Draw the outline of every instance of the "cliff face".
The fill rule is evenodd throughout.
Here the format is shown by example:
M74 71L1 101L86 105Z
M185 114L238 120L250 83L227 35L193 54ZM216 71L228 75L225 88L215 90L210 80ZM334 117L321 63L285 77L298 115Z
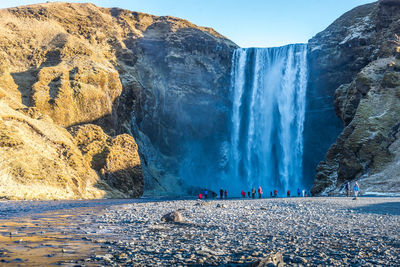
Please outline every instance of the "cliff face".
M359 7L345 14L325 30L310 40L310 63L312 67L311 80L311 93L334 96L334 108L344 127L336 141L329 149L324 161L320 162L317 168L316 179L312 190L313 194L335 194L343 190L344 183L348 181L359 180L364 192L398 192L400 188L399 147L398 141L400 122L399 116L400 98L400 53L400 1L381 1L375 3ZM320 128L336 122L329 120L321 123ZM318 88L325 88L321 92L317 92ZM333 138L331 133L327 138Z
M46 136L58 132L77 161L65 167L64 183L54 182L54 188L64 193L43 195L0 194L0 197L33 198L72 198L108 196L113 197L137 197L143 193L143 179L138 152L141 156L143 169L149 189L160 190L183 182L164 179L168 177L176 177L179 171L179 158L185 156L182 139L189 133L200 138L208 138L223 127L225 99L221 98L229 88L230 57L234 44L211 29L196 26L186 21L171 17L159 17L118 9L107 9L88 4L48 3L0 10L0 99L7 108L3 110L2 119L7 121L9 116L28 116L22 110L36 111L39 117L33 122L50 128L42 131ZM3 180L0 185L10 181L15 185L40 185L43 180L58 181L56 169L50 162L65 162L66 152L49 153L45 157L49 160L45 168L37 163L44 162L38 152L37 161L28 162L22 167L11 164L8 159L18 162L26 161L25 151L32 149L18 140L26 138L43 146L42 150L50 150L54 143L50 137L39 138L26 124L9 125L3 122L0 148ZM19 128L24 129L23 137L18 135ZM134 140L124 132L134 136Z
M137 59L131 68L135 69L137 83L132 85L138 93L134 105L132 124L135 136L145 160L143 166L147 179L146 189L155 194L174 193L181 194L187 180L190 176L196 176L199 181L206 172L217 173L213 168L218 160L213 144L221 144L226 135L229 105L228 100L230 81L231 59L235 45L229 41L210 30L195 28L191 25L173 18L159 18L143 32L143 38L126 40L126 44L129 51L134 51ZM127 81L132 81L127 76L123 75Z

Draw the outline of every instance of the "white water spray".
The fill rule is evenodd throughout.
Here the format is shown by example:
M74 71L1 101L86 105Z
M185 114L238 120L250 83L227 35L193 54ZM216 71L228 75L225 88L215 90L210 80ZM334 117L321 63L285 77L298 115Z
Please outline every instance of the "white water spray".
M231 131L231 149L228 176L231 190L238 192L261 185L266 191L276 189L282 194L288 189L295 190L302 185L303 130L304 126L307 79L307 45L298 44L282 47L261 49L257 48L243 49L237 49L234 53L232 71L232 87L231 98L232 102Z

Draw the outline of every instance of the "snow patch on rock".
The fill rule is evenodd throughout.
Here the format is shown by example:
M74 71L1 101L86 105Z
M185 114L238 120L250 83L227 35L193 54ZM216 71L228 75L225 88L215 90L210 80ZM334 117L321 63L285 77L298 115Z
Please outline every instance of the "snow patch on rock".
M367 17L359 18L356 23L348 28L348 35L338 44L342 45L352 40L361 38L362 37L368 37L368 32L371 31L373 23L370 16L365 16Z

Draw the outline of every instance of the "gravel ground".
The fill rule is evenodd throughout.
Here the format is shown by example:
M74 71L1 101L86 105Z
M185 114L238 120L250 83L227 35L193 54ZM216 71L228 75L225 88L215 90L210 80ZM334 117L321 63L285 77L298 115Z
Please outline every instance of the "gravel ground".
M116 203L93 212L85 213L69 220L69 226L74 225L78 227L63 228L64 234L73 235L100 248L89 254L69 262L72 264L91 265L153 266L158 265L232 265L245 266L255 263L272 255L283 255L280 265L314 266L319 265L362 266L400 266L400 198L364 198L356 200L349 198L295 198L243 200L212 200L208 201L186 200L162 201L140 201L128 203ZM160 220L163 215L172 211L180 211L184 221L177 223L165 223ZM77 209L70 209L69 213L76 213Z

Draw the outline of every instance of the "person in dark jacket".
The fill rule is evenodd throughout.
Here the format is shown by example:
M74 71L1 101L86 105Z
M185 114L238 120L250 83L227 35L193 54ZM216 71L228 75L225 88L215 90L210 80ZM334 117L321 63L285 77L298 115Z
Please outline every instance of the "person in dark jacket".
M347 197L350 197L350 184L348 181L345 186L346 194Z
M222 188L220 190L220 198L222 199L223 198L223 194L224 192Z

